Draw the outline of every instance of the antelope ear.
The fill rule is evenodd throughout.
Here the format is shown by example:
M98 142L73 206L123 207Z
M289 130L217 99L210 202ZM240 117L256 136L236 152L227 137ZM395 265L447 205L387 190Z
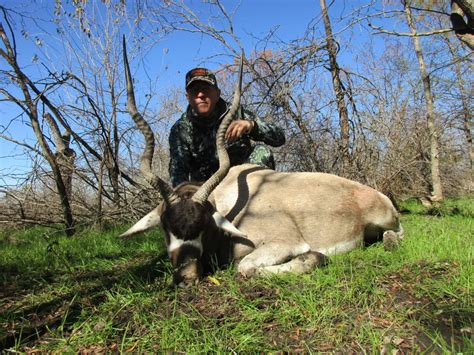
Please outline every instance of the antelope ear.
M234 226L234 225L218 212L217 211L213 213L213 218L217 226L222 229L236 236L245 238L248 237Z
M147 231L157 226L161 225L160 213L161 211L161 205L160 205L154 209L146 215L125 232L118 237L123 238L129 237L133 235Z

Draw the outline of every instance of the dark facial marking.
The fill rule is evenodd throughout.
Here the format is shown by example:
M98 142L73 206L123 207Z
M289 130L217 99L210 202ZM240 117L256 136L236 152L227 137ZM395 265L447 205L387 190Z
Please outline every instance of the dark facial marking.
M163 226L168 232L173 234L175 237L185 241L197 238L199 235L205 228L210 221L212 217L206 207L191 200L185 199L168 206L162 215L161 219Z
M192 260L199 260L201 256L201 251L197 248L191 245L184 245L179 248L172 251L170 256L172 264L174 268L178 268L182 265L186 264Z

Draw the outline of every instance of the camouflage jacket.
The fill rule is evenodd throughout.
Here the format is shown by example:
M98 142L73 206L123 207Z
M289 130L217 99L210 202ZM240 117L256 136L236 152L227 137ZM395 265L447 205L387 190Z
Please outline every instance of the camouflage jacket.
M216 135L218 127L228 109L228 105L224 100L220 99L211 117L207 119L198 117L189 106L180 119L172 126L169 138L170 155L169 172L172 185L176 186L185 181L205 181L217 170L219 165L216 150ZM259 119L251 112L241 108L236 118L256 121L254 128L249 134L245 134L237 140L227 145L227 149L232 166L244 163L251 153L253 148L251 140L261 142L276 147L285 144L285 138L283 130L274 124Z

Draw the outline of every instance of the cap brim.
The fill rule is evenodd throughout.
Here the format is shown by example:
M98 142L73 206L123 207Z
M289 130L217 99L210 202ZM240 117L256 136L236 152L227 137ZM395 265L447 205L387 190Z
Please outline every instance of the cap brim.
M197 81L201 81L209 84L212 86L217 87L216 82L209 78L200 76L195 76L197 77L194 77L187 83L186 88L187 88L193 83Z

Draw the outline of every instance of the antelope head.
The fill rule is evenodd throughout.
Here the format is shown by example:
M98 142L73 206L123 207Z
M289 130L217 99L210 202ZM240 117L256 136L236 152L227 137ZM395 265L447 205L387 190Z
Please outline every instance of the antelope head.
M133 85L128 62L124 36L123 41L123 49L127 94L127 102L128 110L137 127L144 136L145 146L140 163L140 171L150 185L158 190L163 198L163 202L156 208L120 236L124 237L148 230L156 226L161 225L164 231L166 244L173 268L173 281L176 285L185 286L198 281L202 274L203 239L210 239L210 234L224 230L239 236L244 236L233 225L215 211L207 202L208 197L224 178L228 172L230 167L229 157L225 148L225 133L229 125L237 113L240 104L243 64L243 54L240 63L239 76L230 109L223 119L217 132L216 144L219 161L219 169L206 181L200 187L185 185L174 189L162 179L152 172L152 162L154 150L154 135L149 125L139 112L136 106Z

